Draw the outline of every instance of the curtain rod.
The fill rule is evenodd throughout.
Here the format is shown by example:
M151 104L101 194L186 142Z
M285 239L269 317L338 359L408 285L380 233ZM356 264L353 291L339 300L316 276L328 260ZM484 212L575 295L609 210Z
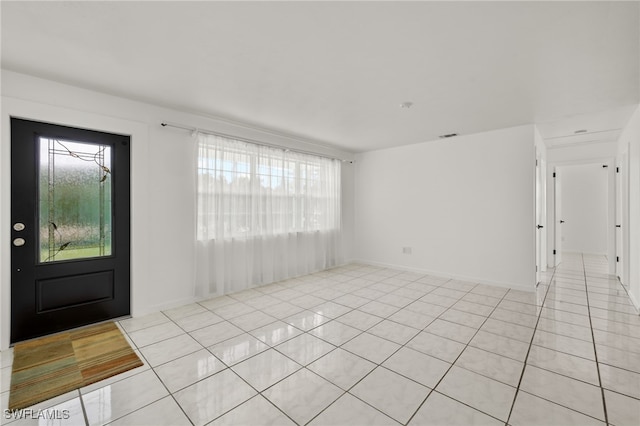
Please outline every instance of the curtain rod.
M290 148L245 138L214 131L167 122L160 123L162 127L171 127L184 130L218 136L240 141L249 143L283 150L283 151L288 152L288 151L336 160L343 162L353 163L353 160L347 160L314 152Z

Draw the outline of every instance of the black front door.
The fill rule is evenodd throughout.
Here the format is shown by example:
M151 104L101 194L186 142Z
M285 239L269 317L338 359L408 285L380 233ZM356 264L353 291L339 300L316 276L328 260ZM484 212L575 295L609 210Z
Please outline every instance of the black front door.
M11 246L11 343L130 314L130 137L13 118L11 122Z

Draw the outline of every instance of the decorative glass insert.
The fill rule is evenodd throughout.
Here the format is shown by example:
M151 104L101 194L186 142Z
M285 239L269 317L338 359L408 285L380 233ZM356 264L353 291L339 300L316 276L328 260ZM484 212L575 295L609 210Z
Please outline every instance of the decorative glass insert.
M110 256L112 252L112 203L111 146L41 137L39 141L40 167L39 176L39 262L43 263L57 261Z

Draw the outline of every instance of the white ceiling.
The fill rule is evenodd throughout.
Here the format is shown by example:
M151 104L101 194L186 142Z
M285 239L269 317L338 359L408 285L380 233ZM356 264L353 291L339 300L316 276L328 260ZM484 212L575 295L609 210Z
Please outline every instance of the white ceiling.
M2 67L91 89L202 114L216 116L282 132L356 152L432 140L445 133L467 134L530 123L541 123L541 132L547 140L572 135L577 126L593 133L620 128L629 117L632 105L640 102L639 2L145 2L2 2ZM411 109L398 107L404 101L414 102Z
M578 114L566 117L562 119L545 122L540 122L536 123L541 134L548 148L563 148L569 145L574 146L597 143L601 143L616 142L628 120L636 107L634 104L628 106L613 108L609 110L596 113Z

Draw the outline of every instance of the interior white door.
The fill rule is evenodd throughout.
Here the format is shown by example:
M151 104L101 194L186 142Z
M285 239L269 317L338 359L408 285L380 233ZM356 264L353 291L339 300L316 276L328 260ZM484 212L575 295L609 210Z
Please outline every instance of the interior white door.
M559 265L562 260L562 224L565 222L562 220L561 191L561 174L557 166L554 171L554 193L555 197L554 202L554 219L555 223L554 230L554 245L556 254L555 259L555 266Z
M536 172L535 195L535 207L536 229L536 281L536 285L541 282L542 262L543 257L541 252L542 240L542 233L544 230L544 226L541 221L542 201L541 202L542 194L541 162L540 156L536 149Z
M618 262L616 264L616 274L624 286L629 286L629 263L627 259L629 251L629 181L629 159L628 150L620 158L617 164L616 183L616 254Z
M620 158L616 164L616 177L615 181L616 189L616 203L615 207L616 211L615 232L616 256L616 276L622 281L624 267L623 266L624 259L623 252L623 236L622 232L623 212L623 201L622 174L623 162Z
M539 181L540 189L539 198L540 210L538 223L545 227L540 229L540 243L538 249L540 260L541 271L546 272L548 264L547 260L548 236L549 228L548 230L547 207L547 166L543 157L539 161Z

